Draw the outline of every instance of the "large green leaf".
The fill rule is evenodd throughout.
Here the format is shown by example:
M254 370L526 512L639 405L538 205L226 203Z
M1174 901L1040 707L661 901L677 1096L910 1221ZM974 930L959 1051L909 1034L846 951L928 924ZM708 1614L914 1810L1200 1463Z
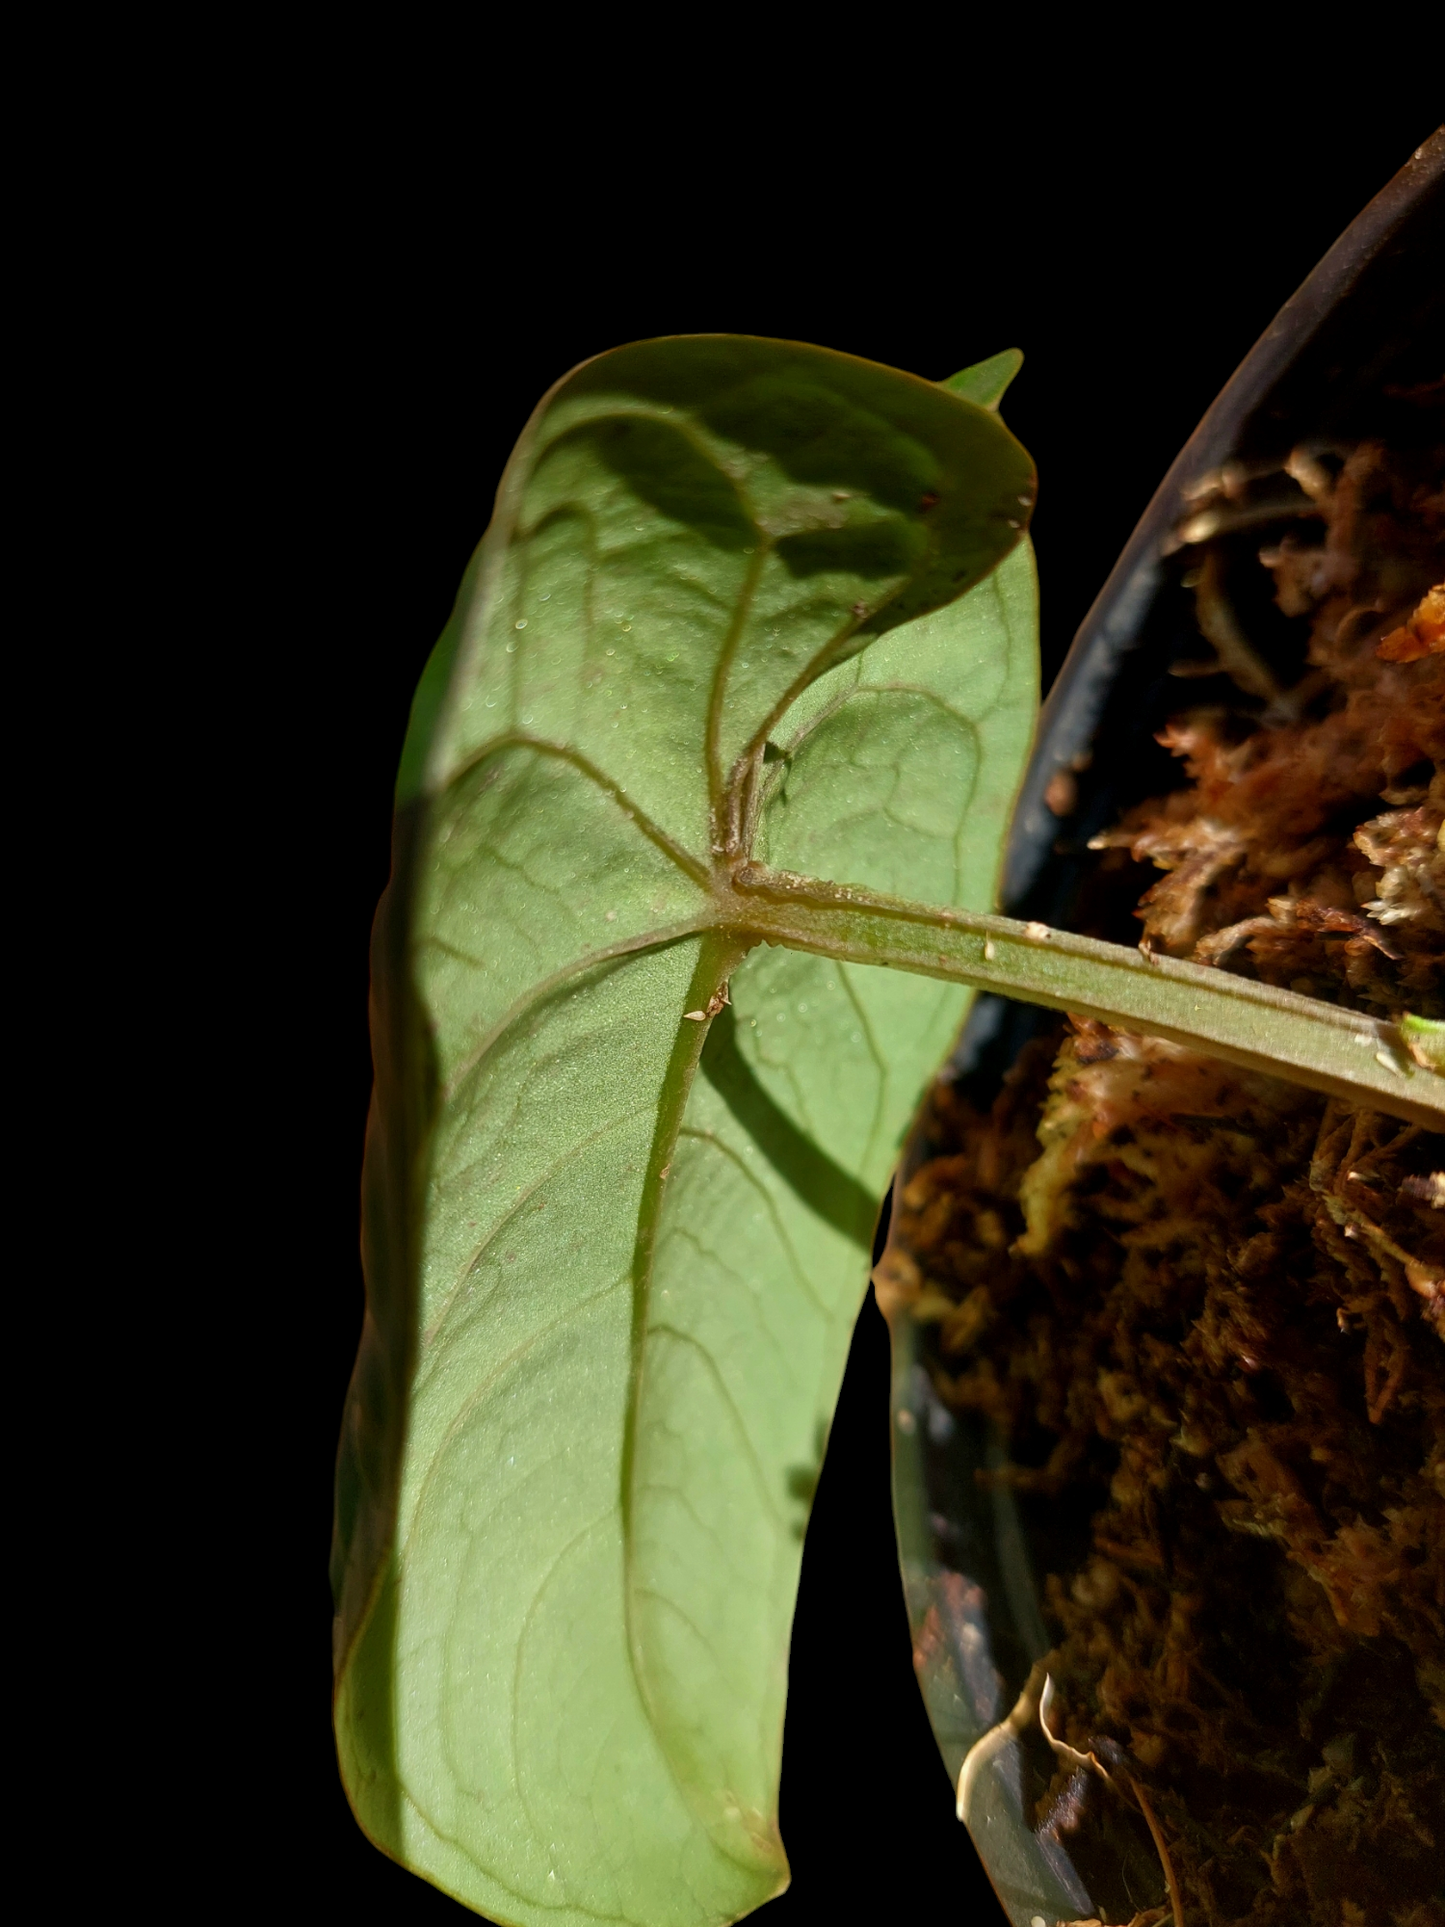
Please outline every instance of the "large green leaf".
M820 349L707 336L643 344L584 365L543 400L507 469L493 522L418 694L399 783L395 873L378 919L374 964L377 1079L366 1172L367 1323L347 1411L338 1482L337 1730L343 1774L359 1819L377 1843L470 1905L504 1922L704 1923L738 1916L786 1884L776 1808L788 1642L806 1516L865 1279L876 1206L923 1081L947 1050L969 993L960 986L759 943L730 882L750 862L875 892L986 911L1036 706L1035 577L1022 529L1034 491L1030 462L989 409L915 378Z

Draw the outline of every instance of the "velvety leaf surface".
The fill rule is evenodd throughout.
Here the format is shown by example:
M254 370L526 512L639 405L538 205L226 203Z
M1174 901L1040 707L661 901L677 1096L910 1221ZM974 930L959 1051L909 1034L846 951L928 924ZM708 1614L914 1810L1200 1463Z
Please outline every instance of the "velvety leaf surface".
M338 1479L338 1747L351 1801L375 1841L473 1907L505 1922L705 1923L736 1917L786 1883L777 1798L789 1630L808 1509L865 1280L876 1207L922 1083L948 1049L969 994L958 986L760 944L740 924L725 879L744 860L943 905L987 910L1037 700L1030 462L988 409L912 377L816 349L749 339L682 338L625 349L582 367L545 398L508 468L491 528L418 694L399 787L395 877L379 916L374 964L377 1077L365 1188L368 1319L348 1409Z

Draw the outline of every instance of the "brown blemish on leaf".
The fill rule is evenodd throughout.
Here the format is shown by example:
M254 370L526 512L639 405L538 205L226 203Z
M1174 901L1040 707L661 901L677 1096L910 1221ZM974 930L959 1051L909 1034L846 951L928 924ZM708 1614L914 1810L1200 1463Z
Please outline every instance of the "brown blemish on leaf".
M683 1013L685 1020L703 1022L714 1017L725 1007L731 1004L728 985L725 981L710 997L705 1009Z

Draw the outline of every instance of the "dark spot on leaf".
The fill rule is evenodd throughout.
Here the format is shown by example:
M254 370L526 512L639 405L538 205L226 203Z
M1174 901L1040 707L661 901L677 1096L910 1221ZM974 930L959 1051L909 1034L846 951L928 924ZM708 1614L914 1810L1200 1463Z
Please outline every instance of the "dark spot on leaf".
M786 1485L789 1496L805 1504L810 1505L815 1495L819 1477L818 1467L794 1466L789 1468L786 1478Z

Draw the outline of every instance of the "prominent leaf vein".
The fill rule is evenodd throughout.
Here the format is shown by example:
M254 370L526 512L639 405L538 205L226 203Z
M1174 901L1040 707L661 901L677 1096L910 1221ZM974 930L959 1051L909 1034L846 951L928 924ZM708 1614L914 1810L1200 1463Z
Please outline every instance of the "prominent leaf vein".
M464 1289L489 1249L539 1192L586 1151L602 1140L635 1121L639 1111L635 1108L611 1118L600 1128L573 1142L526 1187L505 1210L464 1263L460 1274L419 1342L419 1366L436 1337L459 1293Z
M795 1280L819 1311L826 1310L797 1254L790 1234L773 1196L744 1158L713 1131L684 1127L679 1135L711 1148L731 1163L763 1201L785 1252Z
M605 971L645 953L665 949L716 927L716 914L710 911L691 920L638 934L599 949L585 952L536 983L515 1000L456 1069L442 1091L443 1102L451 1102L505 1035L571 988L591 970Z
M627 819L664 854L702 888L709 888L711 880L710 868L669 835L642 810L621 785L582 752L570 745L515 730L488 739L456 772L448 787L450 792L485 761L518 747L567 763L611 798Z

